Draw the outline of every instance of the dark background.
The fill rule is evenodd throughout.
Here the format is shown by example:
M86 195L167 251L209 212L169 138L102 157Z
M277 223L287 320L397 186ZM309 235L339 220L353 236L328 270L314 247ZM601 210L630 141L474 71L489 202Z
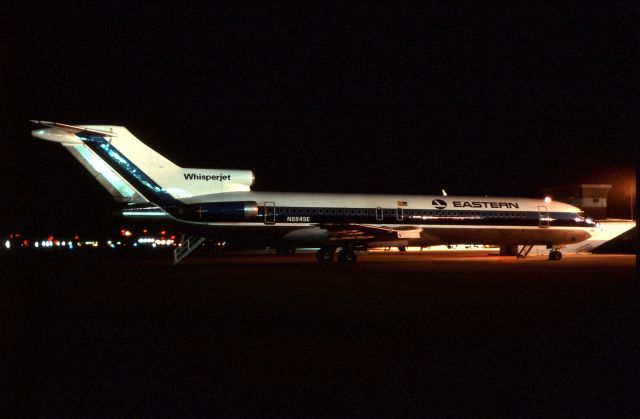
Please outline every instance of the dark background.
M166 7L150 2L114 2L68 7L47 3L5 11L2 32L3 172L0 185L3 193L1 230L71 230L98 231L113 222L114 201L76 161L58 145L37 140L28 133L36 127L27 119L50 120L73 124L121 124L158 151L184 167L251 168L256 174L255 190L439 194L443 187L448 193L539 197L544 187L587 182L612 183L609 217L629 217L629 188L635 189L635 163L637 156L637 8L616 8L606 4L571 7L514 2L490 6L448 2L411 7L404 5L347 5L270 3L232 6L217 4Z

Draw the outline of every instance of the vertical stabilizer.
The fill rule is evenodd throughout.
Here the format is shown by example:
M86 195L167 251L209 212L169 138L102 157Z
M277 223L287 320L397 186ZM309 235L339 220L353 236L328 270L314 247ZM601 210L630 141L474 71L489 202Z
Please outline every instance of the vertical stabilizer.
M253 172L243 170L181 168L139 140L123 126L95 125L76 126L44 121L33 121L48 127L32 131L32 135L38 138L60 143L67 148L117 201L132 203L153 202L159 204L175 204L177 199L224 192L249 191L253 180Z

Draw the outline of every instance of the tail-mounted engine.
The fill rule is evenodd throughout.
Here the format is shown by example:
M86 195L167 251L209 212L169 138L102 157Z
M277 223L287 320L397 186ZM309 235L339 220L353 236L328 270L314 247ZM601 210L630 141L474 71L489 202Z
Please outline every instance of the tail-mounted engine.
M185 220L194 221L209 221L213 222L230 221L246 221L255 219L259 213L258 204L254 201L242 201L238 202L217 202L194 204L187 204L177 208L177 217Z

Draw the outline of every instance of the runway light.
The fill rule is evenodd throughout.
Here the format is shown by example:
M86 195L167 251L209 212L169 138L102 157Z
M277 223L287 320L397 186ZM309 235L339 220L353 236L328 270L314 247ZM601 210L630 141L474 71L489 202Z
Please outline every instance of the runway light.
M544 202L548 204L549 203L550 203L552 199L550 199L552 198L548 196L544 198Z
M35 248L38 248L39 247L39 243L36 241L34 244Z
M5 242L5 246L8 250L9 248L10 250L11 244L10 240L6 240Z

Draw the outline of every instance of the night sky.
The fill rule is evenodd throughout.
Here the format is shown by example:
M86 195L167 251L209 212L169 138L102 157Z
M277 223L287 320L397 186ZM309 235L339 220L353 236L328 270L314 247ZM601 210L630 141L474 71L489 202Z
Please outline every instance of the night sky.
M117 203L61 146L31 138L29 118L76 124L123 124L139 138L182 167L253 169L256 175L254 190L436 194L444 187L448 193L539 197L543 187L580 183L612 183L610 216L629 217L628 190L636 184L638 88L637 9L613 9L609 4L569 7L512 2L490 6L444 2L416 8L398 4L357 6L314 4L207 5L165 9L152 2L109 2L96 6L59 7L54 3L3 13L2 62L2 140L3 172L0 186L3 194L1 230L97 229L110 223Z

